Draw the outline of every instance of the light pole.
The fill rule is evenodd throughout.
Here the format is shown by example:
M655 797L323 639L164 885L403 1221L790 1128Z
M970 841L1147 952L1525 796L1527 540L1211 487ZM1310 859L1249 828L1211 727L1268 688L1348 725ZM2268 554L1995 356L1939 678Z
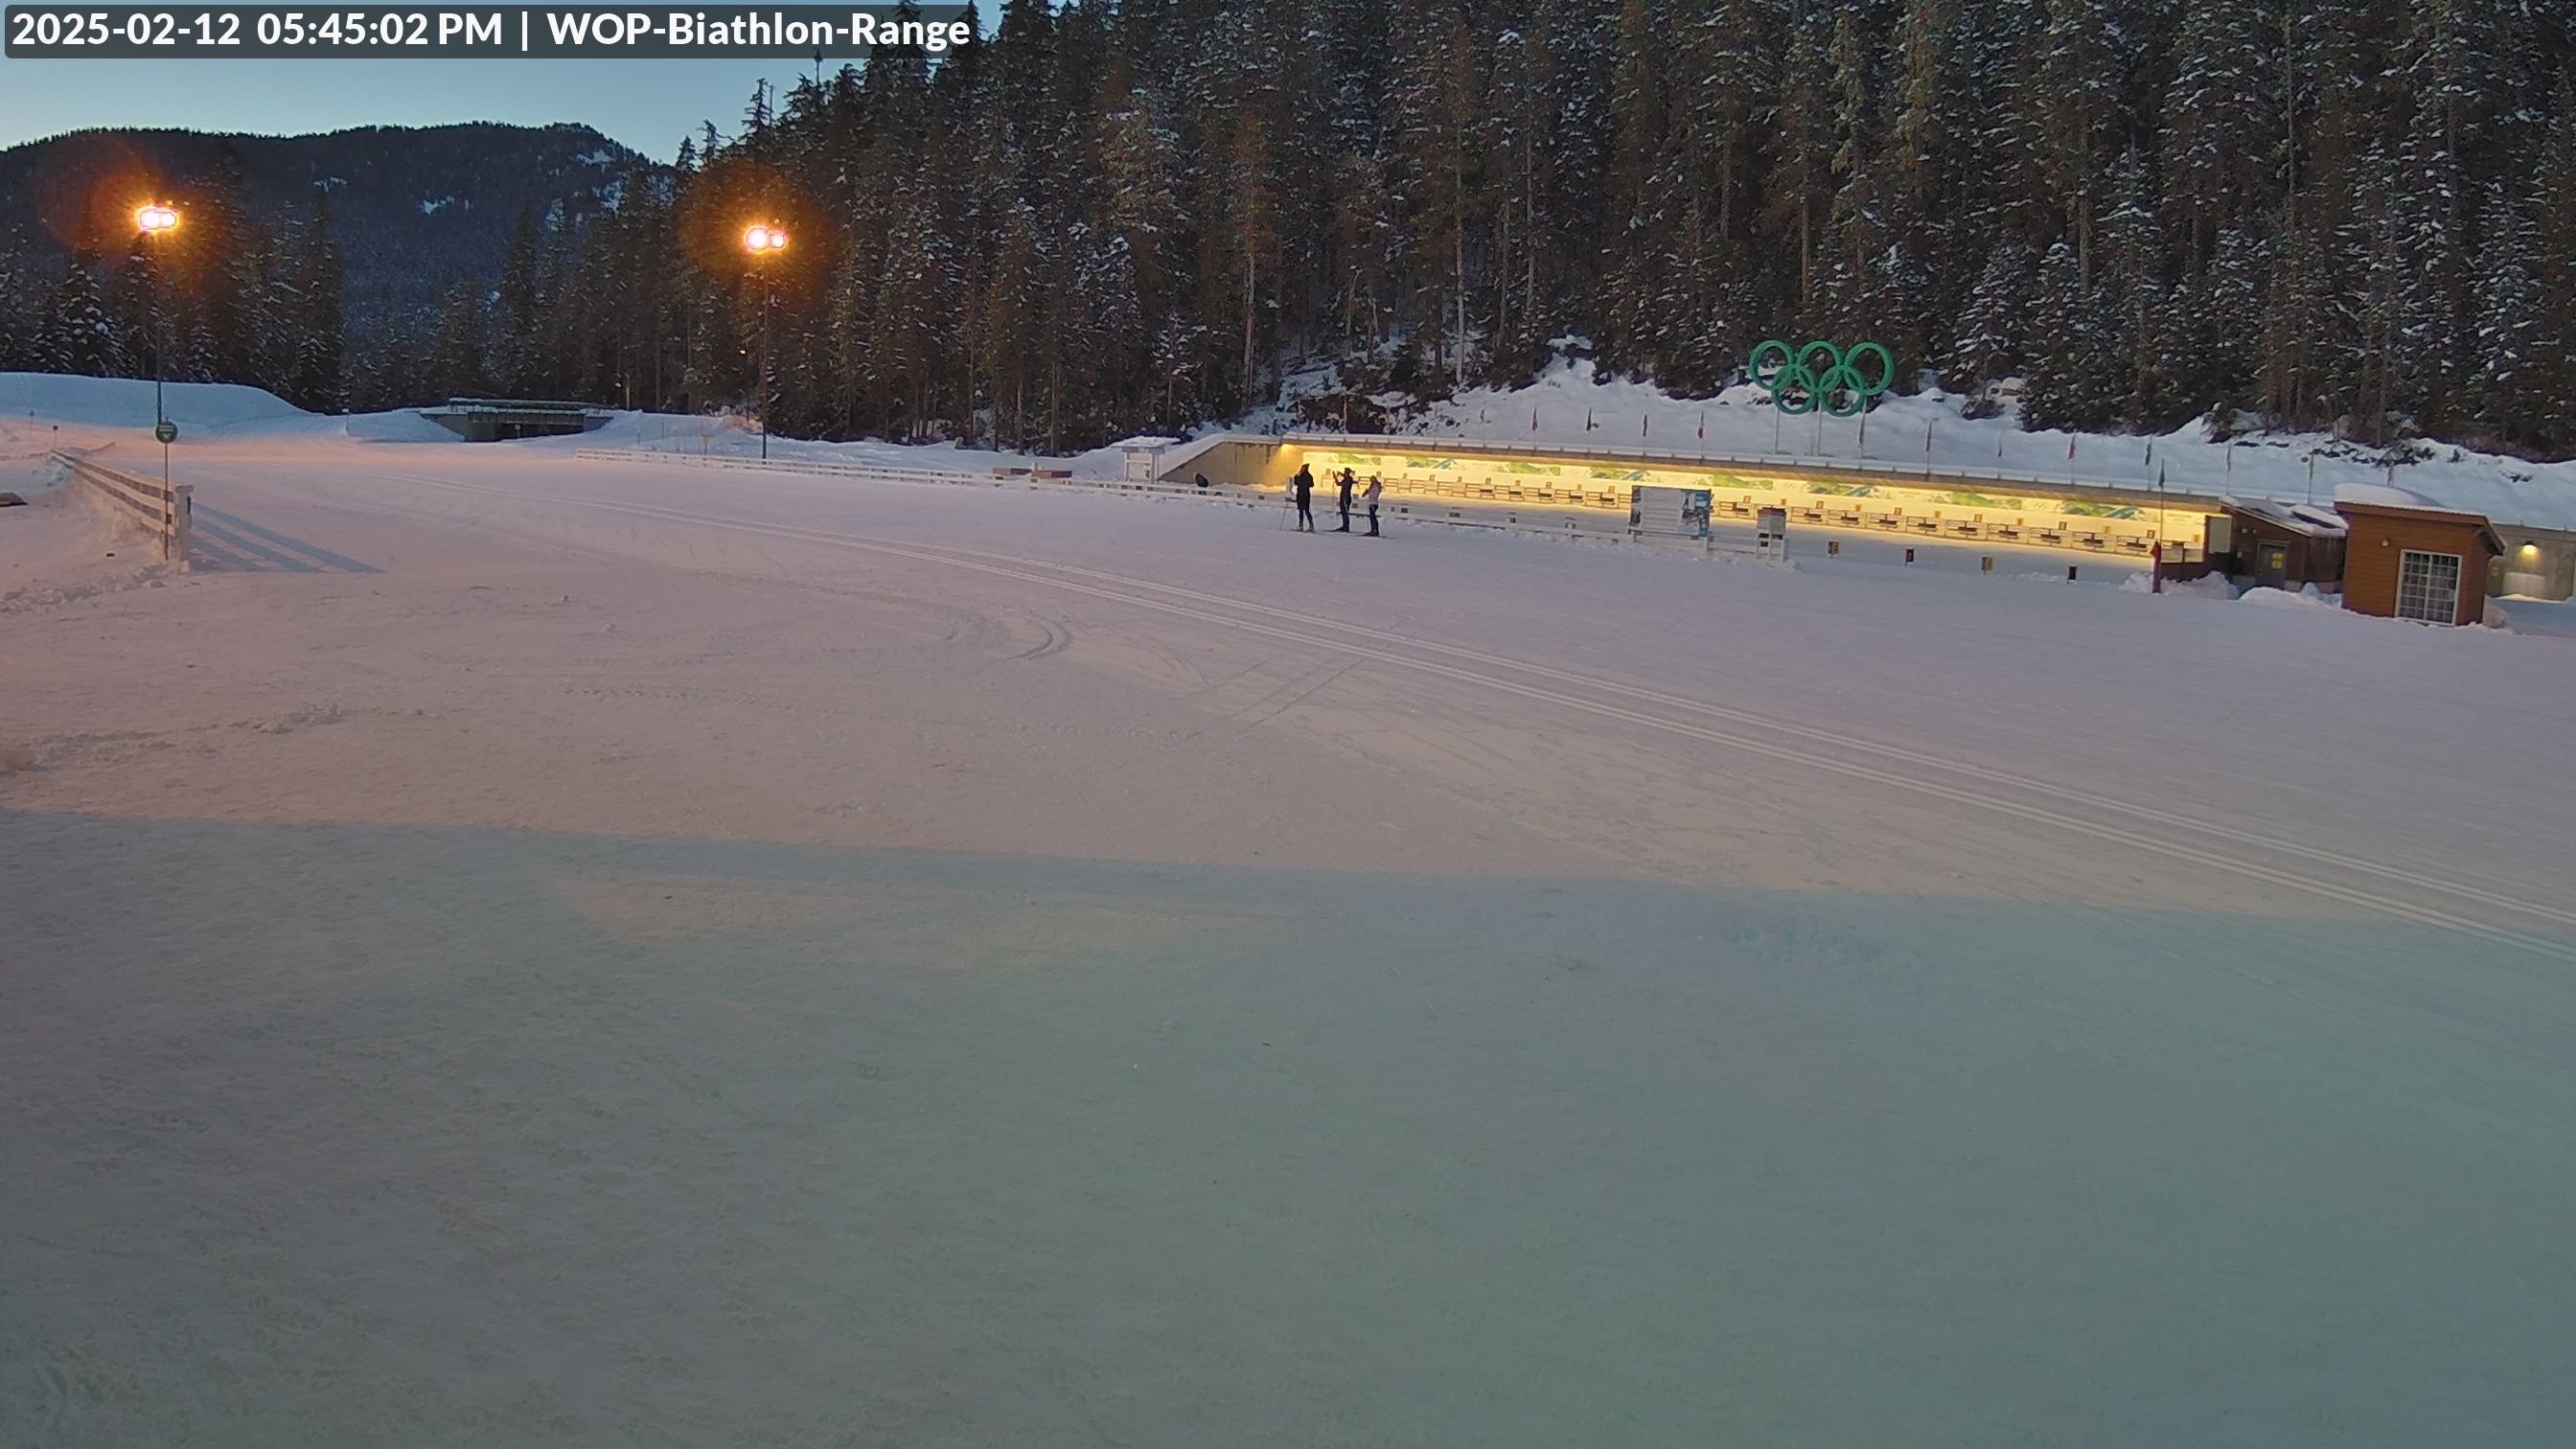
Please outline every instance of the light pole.
M770 352L770 315L775 299L774 273L762 263L788 246L788 233L774 224L754 224L744 231L743 243L763 284L763 304L761 318L761 353L759 366L761 458L767 460Z
M176 230L180 223L180 213L169 204L156 202L138 208L133 219L152 262L147 284L150 295L150 324L155 365L156 436L163 448L165 489L169 482L169 443L172 432L167 419L164 398L166 371L166 323L160 297L161 269L155 240Z

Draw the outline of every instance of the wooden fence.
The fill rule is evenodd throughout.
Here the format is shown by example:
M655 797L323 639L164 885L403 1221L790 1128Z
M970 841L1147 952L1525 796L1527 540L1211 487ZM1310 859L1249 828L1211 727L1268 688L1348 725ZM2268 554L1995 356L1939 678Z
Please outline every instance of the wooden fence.
M157 536L164 560L183 570L188 564L191 536L191 485L171 485L112 469L78 455L57 451L54 458L70 468L75 480L93 489Z

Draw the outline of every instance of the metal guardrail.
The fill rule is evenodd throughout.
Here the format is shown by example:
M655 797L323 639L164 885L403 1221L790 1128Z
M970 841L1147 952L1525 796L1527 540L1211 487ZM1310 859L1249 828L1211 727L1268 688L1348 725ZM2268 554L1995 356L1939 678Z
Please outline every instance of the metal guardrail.
M184 570L188 564L191 542L192 485L170 485L112 469L74 453L56 450L52 456L71 470L74 478L125 509L126 514L153 531L160 544L162 559Z

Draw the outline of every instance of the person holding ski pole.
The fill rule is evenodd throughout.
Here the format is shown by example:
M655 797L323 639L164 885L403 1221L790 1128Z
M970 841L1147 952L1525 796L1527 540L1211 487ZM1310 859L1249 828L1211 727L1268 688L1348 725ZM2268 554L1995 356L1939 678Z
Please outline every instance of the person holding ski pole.
M1297 531L1315 532L1315 526L1311 511L1311 497L1315 482L1309 468L1302 464L1289 485L1298 520Z
M1338 504L1340 524L1336 531L1347 533L1351 531L1351 520L1353 495L1356 484L1355 472L1346 467L1337 478Z
M1380 500L1384 491L1381 478L1373 473L1363 494L1368 520L1368 537L1380 537L1378 514Z

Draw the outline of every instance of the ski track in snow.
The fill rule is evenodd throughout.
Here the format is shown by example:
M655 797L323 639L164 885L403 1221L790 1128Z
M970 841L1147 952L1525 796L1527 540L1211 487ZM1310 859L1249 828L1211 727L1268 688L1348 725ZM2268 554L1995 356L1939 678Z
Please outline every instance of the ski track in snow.
M0 1192L0 1443L1622 1443L2549 1444L2575 1408L2556 1360L2571 1323L2576 918L2563 731L2576 695L2568 640L2410 627L2309 610L1817 561L1784 571L1397 525L1386 540L1298 537L1238 508L574 461L568 445L393 445L258 420L178 453L232 560L150 590L63 597L0 617L0 742L39 764L1 777L0 1058L12 1062Z

